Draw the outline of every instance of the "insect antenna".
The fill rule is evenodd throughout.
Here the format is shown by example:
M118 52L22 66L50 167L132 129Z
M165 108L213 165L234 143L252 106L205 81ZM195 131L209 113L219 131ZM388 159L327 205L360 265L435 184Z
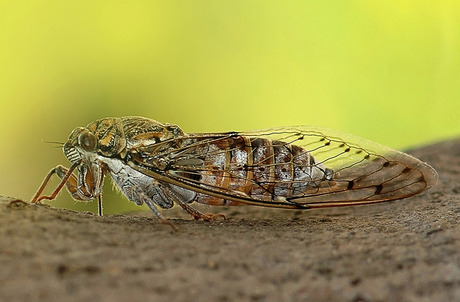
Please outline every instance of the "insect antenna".
M46 141L42 139L42 142L48 144L52 144L57 145L52 147L54 148L61 148L63 147L65 143L56 141Z

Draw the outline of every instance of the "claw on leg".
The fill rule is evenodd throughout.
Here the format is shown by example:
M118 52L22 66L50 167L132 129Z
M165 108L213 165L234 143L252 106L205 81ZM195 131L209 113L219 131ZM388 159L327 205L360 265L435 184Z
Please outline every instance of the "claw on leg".
M159 218L158 216L159 221L163 224L170 226L174 232L177 232L178 230L176 226L171 222L164 218Z

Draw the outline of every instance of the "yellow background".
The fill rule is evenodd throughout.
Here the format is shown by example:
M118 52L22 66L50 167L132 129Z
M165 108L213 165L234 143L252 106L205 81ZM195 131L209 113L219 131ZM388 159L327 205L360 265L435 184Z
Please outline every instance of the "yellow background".
M416 146L459 135L460 89L460 6L458 1L153 1L41 1L0 1L0 194L30 199L47 172L57 164L68 164L60 149L43 141L64 142L73 128L107 116L139 115L180 125L185 132L208 132L252 129L303 124L310 124L339 129L400 149ZM104 205L107 212L119 212L131 204L105 187ZM95 203L78 205L64 191L53 205L89 210L95 210Z

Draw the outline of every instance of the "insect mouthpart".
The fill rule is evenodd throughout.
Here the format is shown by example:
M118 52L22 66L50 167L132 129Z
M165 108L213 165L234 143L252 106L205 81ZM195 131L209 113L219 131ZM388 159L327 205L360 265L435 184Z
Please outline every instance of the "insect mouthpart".
M81 156L74 146L72 146L67 143L63 145L63 151L65 155L72 164L74 164L80 160L81 160Z

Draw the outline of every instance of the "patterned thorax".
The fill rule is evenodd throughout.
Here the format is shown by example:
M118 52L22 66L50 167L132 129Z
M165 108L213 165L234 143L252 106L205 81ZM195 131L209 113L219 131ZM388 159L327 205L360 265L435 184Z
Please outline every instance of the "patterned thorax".
M85 127L79 127L73 130L63 148L65 155L72 163L86 156L86 154L91 153L106 157L124 157L128 149L132 146L140 143L154 143L159 142L183 135L182 131L178 126L170 124L163 124L150 119L135 117L123 117L121 118L106 118L98 120L89 124Z

